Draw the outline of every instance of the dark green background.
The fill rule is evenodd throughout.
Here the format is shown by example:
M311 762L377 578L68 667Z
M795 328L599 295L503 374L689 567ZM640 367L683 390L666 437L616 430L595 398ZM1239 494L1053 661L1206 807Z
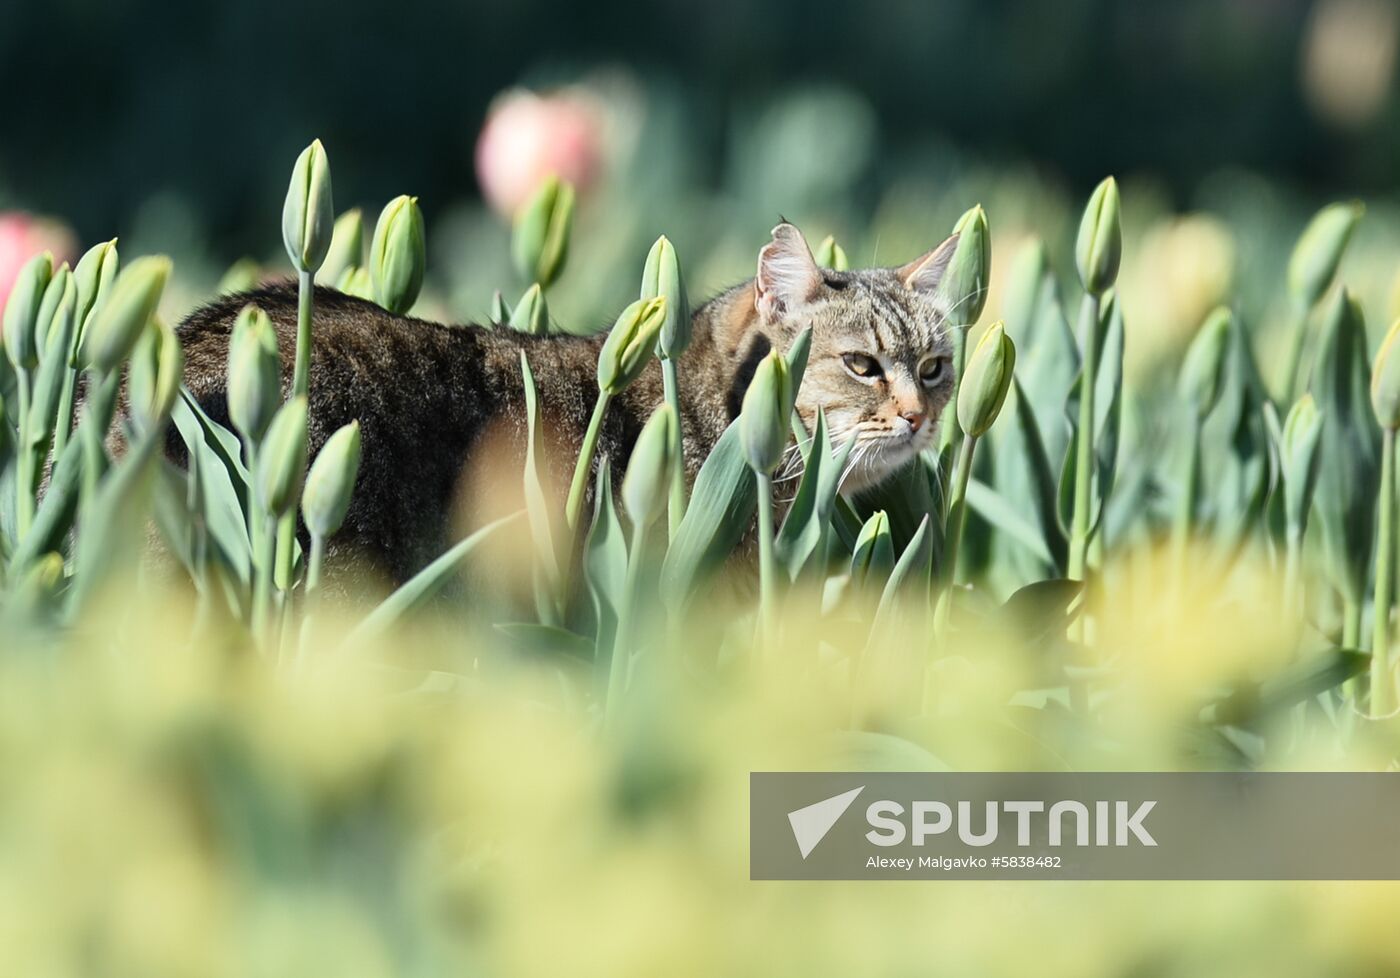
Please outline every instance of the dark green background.
M890 158L945 140L991 161L1028 159L1074 191L1086 190L1106 172L1148 172L1181 197L1202 175L1236 164L1277 177L1312 195L1387 191L1400 168L1395 99L1362 130L1340 133L1319 122L1305 103L1299 81L1299 44L1312 4L1306 0L1193 0L1186 2L909 0L863 3L624 0L443 3L430 0L245 0L235 3L56 0L6 3L0 13L0 203L58 214L73 222L83 241L110 234L157 190L194 202L215 251L229 255L265 245L266 234L247 215L277 210L291 158L314 135L333 149L337 200L381 200L405 190L437 202L476 194L470 151L490 97L511 84L566 79L595 64L620 64L680 106L696 138L698 179L716 181L726 153L727 121L777 90L834 81L862 93L874 105Z

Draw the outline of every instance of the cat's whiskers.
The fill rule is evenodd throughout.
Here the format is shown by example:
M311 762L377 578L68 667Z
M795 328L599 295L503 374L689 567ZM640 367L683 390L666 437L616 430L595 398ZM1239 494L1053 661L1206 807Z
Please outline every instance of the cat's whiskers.
M979 288L970 292L947 309L944 315L944 328L969 328L971 324L962 324L955 321L954 316L964 304L970 303L979 300L985 295L987 288L985 284L979 282Z
M800 478L805 470L805 458L798 444L790 444L784 451L783 456L775 473L773 481L778 484Z

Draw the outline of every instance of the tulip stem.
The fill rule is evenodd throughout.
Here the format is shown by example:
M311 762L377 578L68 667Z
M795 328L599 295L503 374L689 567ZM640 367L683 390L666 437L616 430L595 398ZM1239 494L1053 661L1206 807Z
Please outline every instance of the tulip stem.
M953 389L948 402L951 409L956 406L965 368L966 354L966 339L969 326L955 326L951 332L952 343ZM956 447L962 431L959 425L950 421L943 424L939 433L939 447L941 456L942 450L951 447ZM950 460L957 454L951 451L943 457ZM951 473L942 473L946 476Z
M1362 606L1360 601L1348 597L1343 599L1342 648L1355 650L1360 648L1361 623L1362 619Z
M775 635L777 588L777 567L774 543L774 529L772 491L773 484L771 473L755 471L757 495L758 535L760 566L760 625L762 641L765 648L770 647Z
M65 372L55 424L53 441L52 456L55 463L62 453L71 435L73 426L76 379L77 373L75 369L69 368Z
M1099 307L1100 299L1096 293L1086 293L1081 307L1080 324L1082 351L1074 492L1068 561L1068 578L1082 582L1085 577L1088 546L1094 448L1095 391L1097 371L1097 352Z
M277 525L270 513L263 513L255 545L255 584L252 614L252 631L257 641L271 648L271 637L268 626L273 582L273 554Z
M34 456L28 441L29 416L31 411L30 370L21 366L16 368L16 394L18 403L17 422L16 497L16 540L22 540L29 531L35 513L34 480L35 473Z
M566 524L570 531L576 530L580 518L589 477L601 430L602 423L611 399L611 394L600 391L582 443L574 472L566 505Z
M674 540L687 505L685 476L683 418L680 405L677 361L671 357L661 360L665 401L671 408L675 417L675 431L674 450L677 463L673 468L668 506L668 538Z
M1187 436L1188 440L1186 464L1173 529L1173 555L1178 586L1184 582L1187 549L1192 530L1197 505L1202 426L1201 420L1191 404L1186 409L1191 415Z
M107 461L104 449L105 437L111 425L120 373L114 371L104 374L89 370L83 409L83 422L79 427L79 435L83 440L83 470L78 513L91 512L91 506L96 495L99 483L105 471Z
M306 596L308 600L314 596L321 579L326 547L326 539L323 535L313 534L311 537L306 579Z
M309 374L314 306L314 273L303 269L299 274L297 337L291 397L309 395ZM285 591L290 590L294 559L293 549L296 527L296 509L294 505L280 520L277 525L275 582L278 588Z
M314 308L314 284L313 273L309 271L300 271L298 281L298 323L292 393L293 397L309 394L309 363L311 351L312 323Z
M1284 578L1283 600L1286 613L1301 621L1304 616L1303 602L1304 598L1301 586L1301 547L1304 528L1294 525L1287 527L1286 536L1285 567Z
M614 720L629 678L635 630L635 620L640 603L638 599L641 579L641 571L645 558L650 525L640 521L634 527L628 560L622 606L619 610L618 621L609 669L608 687L605 708L605 723L610 725Z
M1389 664L1389 623L1392 600L1392 577L1394 558L1394 464L1396 429L1386 427L1383 431L1380 490L1378 500L1377 547L1373 609L1373 636L1371 654L1371 717L1384 717L1393 707L1392 683Z
M978 441L977 437L964 434L957 464L953 473L952 492L945 529L944 565L942 569L942 585L935 614L935 635L943 635L950 619L952 590L956 585L958 558L966 517L966 496L975 449Z

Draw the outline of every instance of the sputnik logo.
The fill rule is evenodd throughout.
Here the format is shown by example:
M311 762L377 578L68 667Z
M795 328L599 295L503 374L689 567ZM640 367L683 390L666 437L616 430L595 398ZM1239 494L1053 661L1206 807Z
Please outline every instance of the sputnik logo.
M788 813L788 818L802 858L805 860L866 787L861 786Z

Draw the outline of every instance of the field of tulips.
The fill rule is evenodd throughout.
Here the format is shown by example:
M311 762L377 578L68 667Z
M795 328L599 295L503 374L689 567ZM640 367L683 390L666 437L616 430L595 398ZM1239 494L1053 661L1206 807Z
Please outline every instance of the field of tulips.
M689 486L681 473L680 356L691 339L685 256L664 236L636 268L637 286L600 352L594 417L560 505L546 484L540 398L523 355L529 438L524 469L493 472L521 509L467 535L406 584L361 604L323 592L323 561L351 500L362 451L358 425L344 427L308 459L306 397L319 282L406 313L419 299L429 258L419 201L399 196L368 230L356 210L335 218L328 155L317 141L294 165L281 231L301 295L297 348L280 350L267 315L250 304L229 340L229 430L183 390L181 341L161 297L178 271L166 257L119 258L117 241L95 245L71 268L43 252L27 260L5 304L0 372L0 798L0 972L134 974L882 974L937 958L954 974L1239 974L1238 964L1384 971L1400 962L1387 889L1276 887L1247 905L1221 884L1166 903L1147 886L1018 889L1016 922L1038 940L1000 942L1013 917L998 886L917 894L746 883L746 772L789 769L994 770L1391 769L1398 753L1394 623L1400 366L1394 337L1346 286L1344 257L1364 211L1355 203L1326 206L1301 232L1275 288L1287 322L1262 333L1229 304L1209 311L1169 375L1126 376L1138 313L1118 291L1125 209L1110 177L1086 201L1074 240L1026 240L1006 267L992 265L995 210L972 205L956 223L958 247L941 288L954 317L958 388L933 449L888 484L850 497L840 492L853 447L794 417L809 337L762 360L736 419ZM561 328L549 297L564 268L591 262L574 238L575 189L550 178L517 211L509 255L524 286L494 294L488 328L546 334ZM603 472L590 507L587 482L606 412L655 355L667 396L644 428L618 488ZM847 252L828 236L817 261L843 269ZM484 566L506 582L486 593L469 586ZM1086 915L1104 941L1071 939ZM279 381L283 357L295 364L288 397ZM165 458L171 442L184 444L188 465ZM236 268L224 287L252 283Z

